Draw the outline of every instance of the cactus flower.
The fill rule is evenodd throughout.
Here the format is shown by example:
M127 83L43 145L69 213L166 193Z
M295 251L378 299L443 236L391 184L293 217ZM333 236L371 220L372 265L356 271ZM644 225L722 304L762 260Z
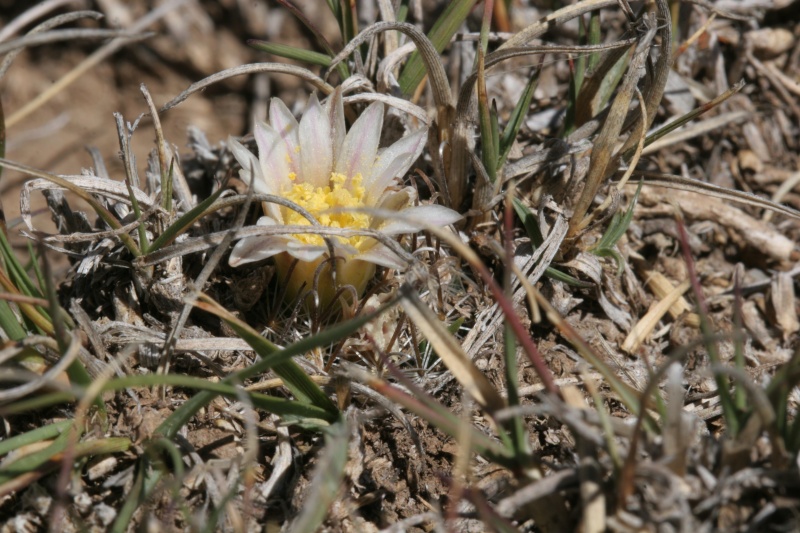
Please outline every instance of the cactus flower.
M296 120L282 101L273 98L269 111L269 124L258 121L254 134L258 150L258 158L235 139L229 139L229 147L241 166L240 177L254 188L255 192L282 196L303 208L323 226L356 230L376 230L391 236L416 232L421 228L412 221L419 220L439 226L451 224L461 218L455 211L438 205L411 206L416 196L414 187L402 187L401 178L418 157L425 145L427 133L425 127L412 132L385 149L379 149L385 107L379 102L371 103L346 133L343 105L339 89L322 105L313 94L300 121ZM330 303L336 291L329 261L330 251L322 236L314 233L294 233L243 238L232 250L229 262L233 267L274 257L280 281L287 283L287 296L293 298L314 286L315 273L324 261L317 286L321 305ZM360 296L379 265L402 270L406 262L384 244L367 235L331 237L336 258L336 282L338 286L352 285ZM260 226L291 225L311 225L310 221L293 209L273 203L264 203L264 215L257 221ZM393 220L371 215L370 208L383 212L396 211L403 215Z

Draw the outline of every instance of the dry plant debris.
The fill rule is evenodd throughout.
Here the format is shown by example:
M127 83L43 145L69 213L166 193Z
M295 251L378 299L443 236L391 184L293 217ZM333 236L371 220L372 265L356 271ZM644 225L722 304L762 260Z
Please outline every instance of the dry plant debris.
M800 529L798 276L800 272L800 4L796 1L709 2L582 0L564 7L526 0L401 0L233 2L47 0L32 7L0 2L0 162L4 184L0 268L0 531L451 531L790 531ZM91 168L71 154L88 142ZM84 129L64 127L78 116Z

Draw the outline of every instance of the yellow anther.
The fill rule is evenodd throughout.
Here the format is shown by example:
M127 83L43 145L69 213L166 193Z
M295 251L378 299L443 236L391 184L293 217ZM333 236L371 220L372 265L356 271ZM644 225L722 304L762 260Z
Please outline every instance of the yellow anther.
M324 226L351 229L367 229L370 225L370 218L366 213L344 212L329 212L336 209L364 207L365 188L361 186L363 179L360 173L350 179L347 187L348 178L344 174L332 173L329 179L329 185L324 187L315 187L307 183L294 184L283 195L308 211ZM288 208L283 208L284 222L289 225L311 225L307 219L295 211ZM324 244L323 236L311 234L295 234L295 238L304 243L318 245ZM336 237L339 241L358 249L369 238L362 236ZM297 176L290 172L289 179L294 181Z

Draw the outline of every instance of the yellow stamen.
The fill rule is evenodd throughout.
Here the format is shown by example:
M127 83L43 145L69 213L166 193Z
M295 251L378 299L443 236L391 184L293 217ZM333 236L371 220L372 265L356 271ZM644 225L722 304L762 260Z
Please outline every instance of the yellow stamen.
M352 229L365 229L370 227L370 216L364 213L346 212L328 212L340 208L355 208L364 207L364 198L366 190L362 185L362 175L358 174L349 180L344 174L332 173L329 180L329 186L315 188L310 183L296 183L287 191L283 192L283 196L309 211L323 226ZM309 221L299 213L288 208L283 208L284 221L288 225L310 225ZM308 234L295 234L294 238L306 244L323 245L325 240L320 235ZM358 249L370 238L363 236L336 237L341 242ZM293 181L296 177L291 173L288 178Z

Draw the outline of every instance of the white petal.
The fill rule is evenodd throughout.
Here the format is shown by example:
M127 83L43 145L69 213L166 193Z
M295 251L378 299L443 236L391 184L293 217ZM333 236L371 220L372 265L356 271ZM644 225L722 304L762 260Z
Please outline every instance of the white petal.
M400 212L407 208L416 197L416 190L412 187L405 187L398 191L391 190L385 192L384 196L380 198L376 205L379 210L388 211ZM385 223L385 219L377 217L372 219L371 228L375 229L379 228Z
M299 126L299 131L301 172L298 181L309 183L317 187L322 187L328 185L332 166L332 138L330 121L320 105L315 93L310 99L308 106L304 113Z
M346 133L345 117L343 107L341 87L337 87L326 103L326 109L331 124L332 132L333 168L337 167L335 163L341 159Z
M246 148L233 137L229 137L227 145L241 166L240 177L249 187L251 180L251 176L254 171L256 178L253 185L255 193L266 194L274 193L263 177L260 163L254 154Z
M455 223L463 217L460 214L453 210L443 206L434 204L408 208L398 213L398 218L391 221L380 229L381 232L390 235L409 233L413 233L423 228L424 226L415 221L424 221L425 225L442 227Z
M267 124L257 121L255 127L254 135L258 147L262 173L265 180L274 193L278 193L286 189L289 183L289 154L286 143L282 142L280 134Z
M369 175L375 162L382 127L384 107L382 103L374 101L361 115L352 126L345 139L342 151L336 163L335 172L343 174L350 178L360 173L364 177Z
M378 243L369 249L353 258L382 266L399 270L403 270L407 267L407 263L398 255L385 245L381 243Z
M282 235L263 235L259 236L249 237L239 240L232 250L229 260L230 266L237 267L245 264L263 260L287 250L287 242L291 240L291 237ZM271 218L266 216L261 216L256 225L260 227L278 225L276 221Z
M395 178L403 175L418 158L426 143L427 129L420 129L402 138L380 153L369 175L365 177L364 185L366 189L366 200L368 204L375 204L386 188L390 186Z
M279 98L273 98L269 110L270 124L273 129L278 132L286 145L290 160L288 163L291 172L300 173L300 168L298 155L299 147L299 126L297 121L285 104Z
M308 262L314 261L323 255L328 250L326 246L312 245L303 243L297 240L292 240L287 242L286 251L292 256L301 261Z
M285 238L274 236L259 236L257 237L250 237L239 240L232 250L229 260L229 265L233 267L237 267L242 265L267 259L287 250L287 242Z

